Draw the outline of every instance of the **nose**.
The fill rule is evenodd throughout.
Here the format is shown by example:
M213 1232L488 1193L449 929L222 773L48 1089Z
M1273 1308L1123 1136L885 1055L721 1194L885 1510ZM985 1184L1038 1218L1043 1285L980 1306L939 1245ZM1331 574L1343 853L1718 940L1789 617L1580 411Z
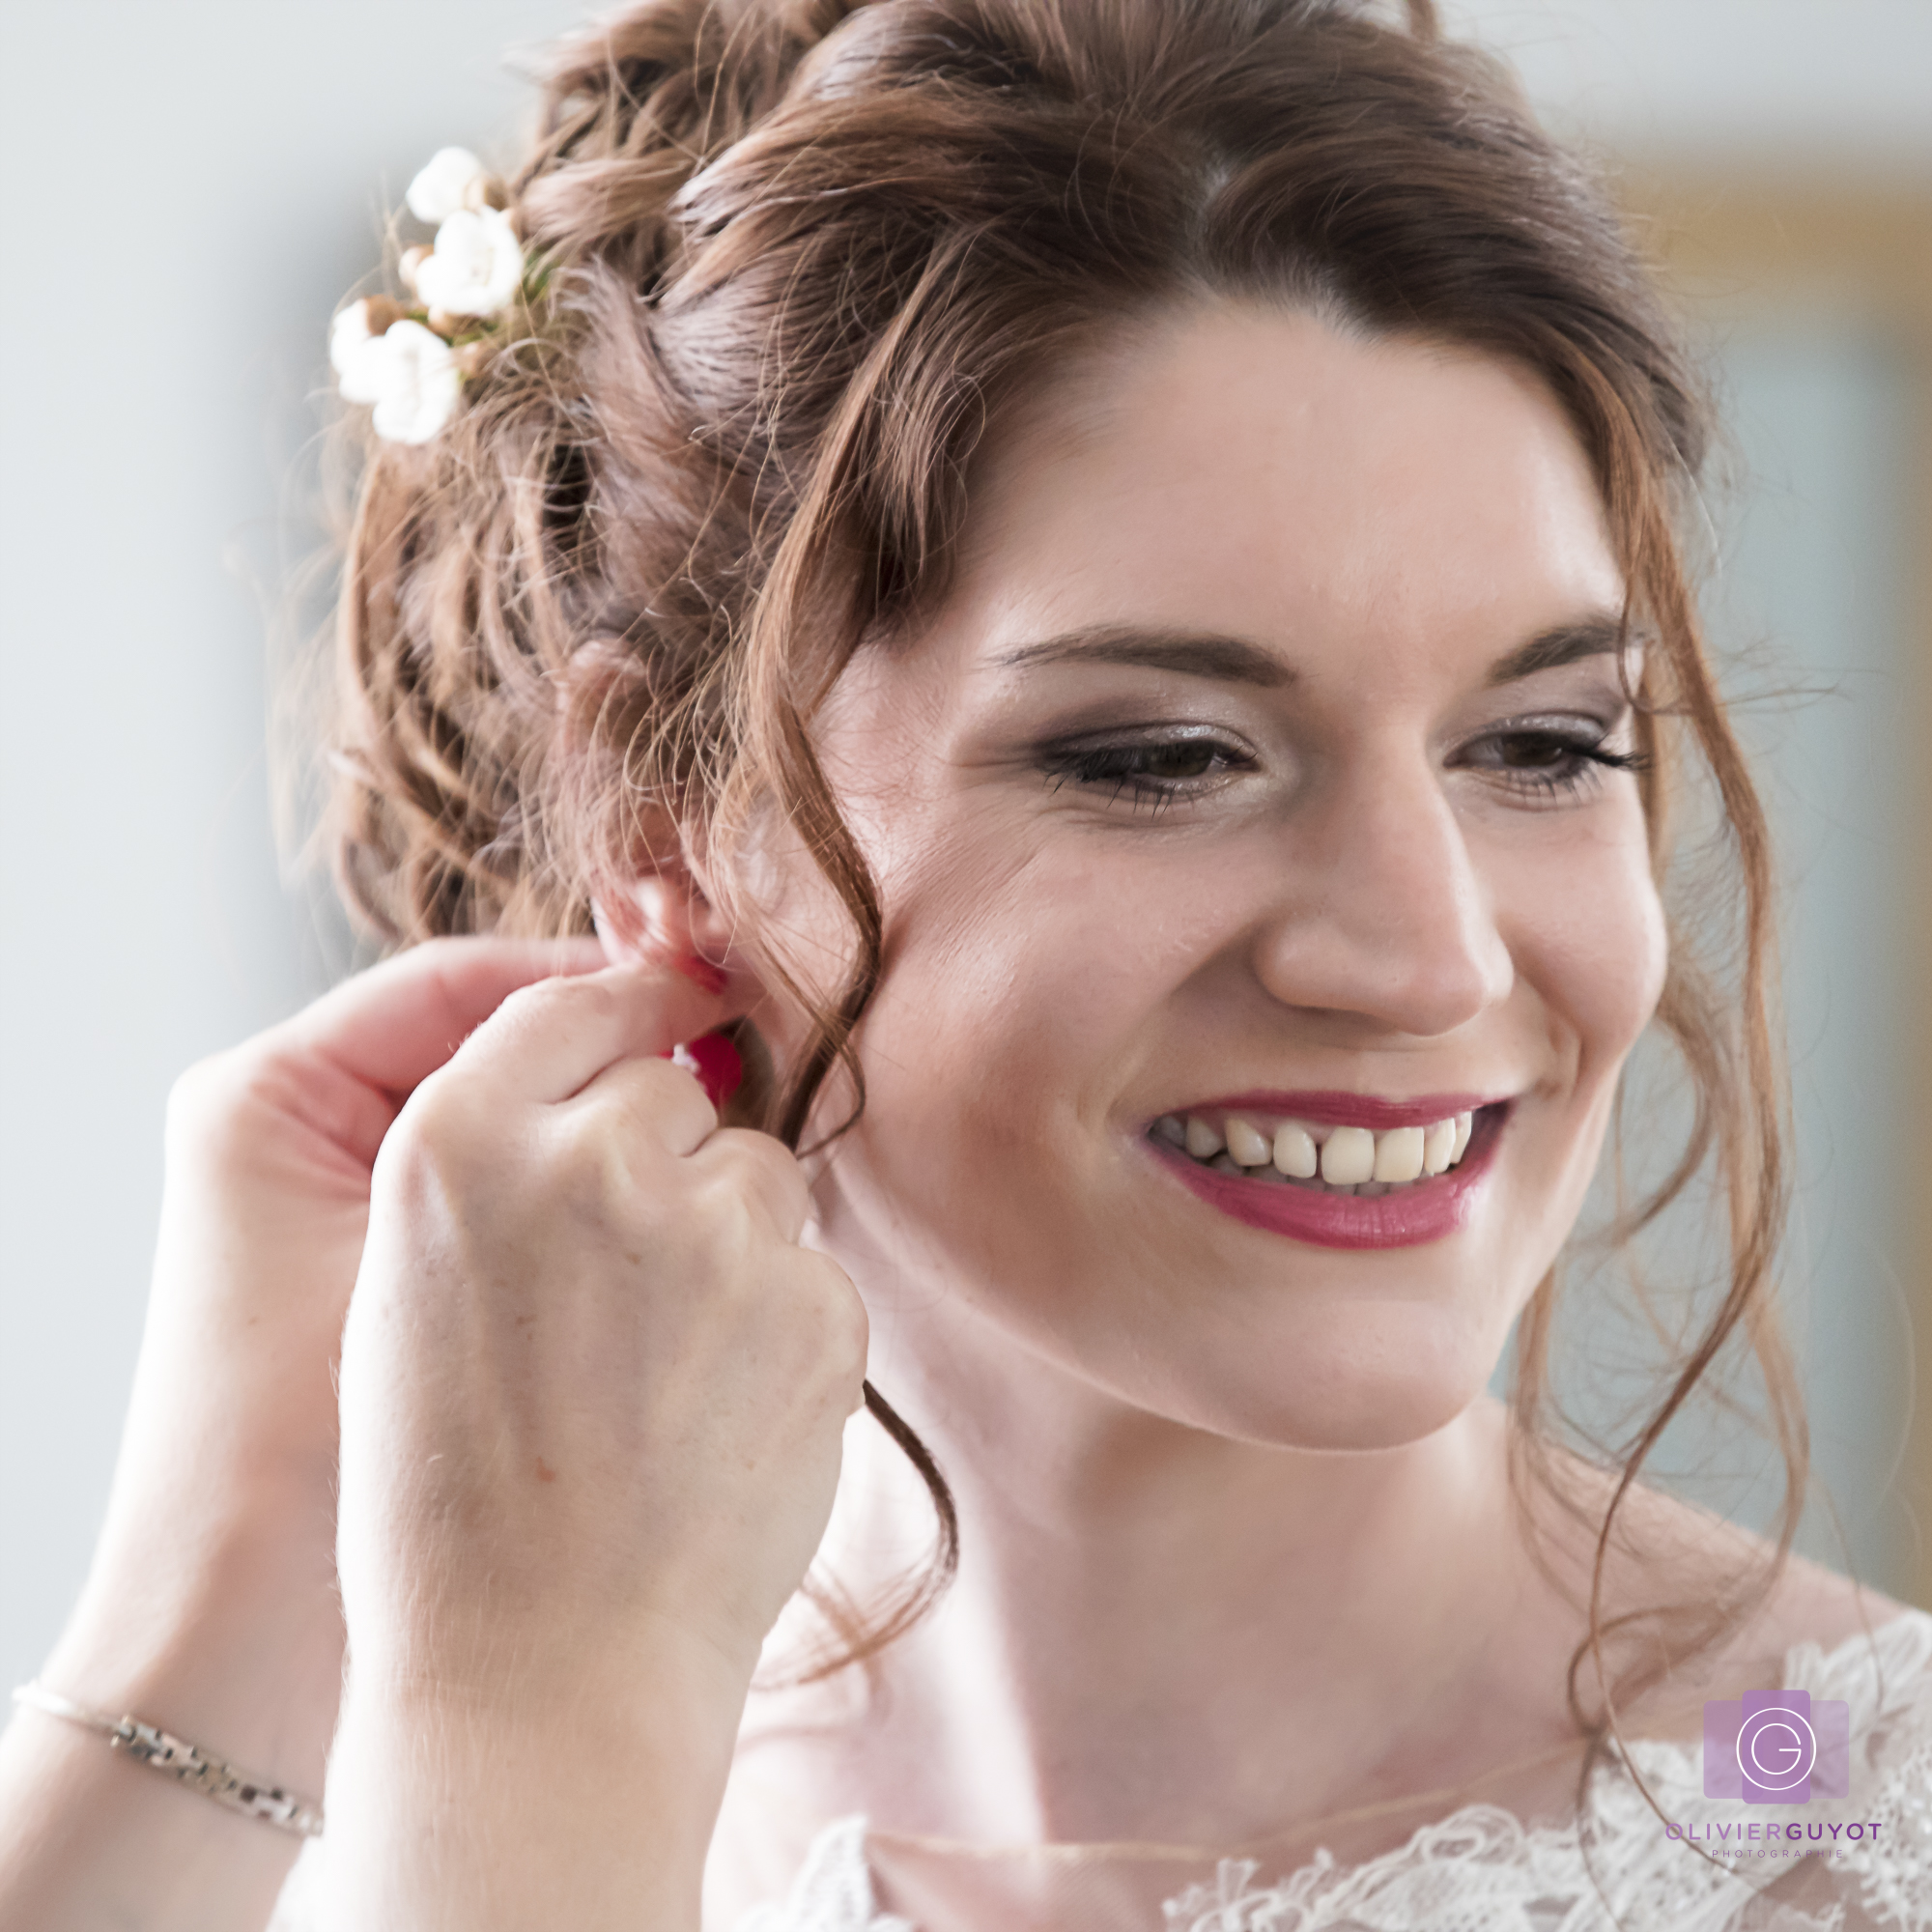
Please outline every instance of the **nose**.
M1367 1020L1377 1029L1424 1038L1445 1035L1505 999L1514 981L1514 961L1496 923L1492 890L1472 860L1465 834L1430 760L1411 748L1406 753L1355 760L1297 811L1283 837L1290 842L1280 911L1263 936L1256 966L1269 992L1287 1005Z

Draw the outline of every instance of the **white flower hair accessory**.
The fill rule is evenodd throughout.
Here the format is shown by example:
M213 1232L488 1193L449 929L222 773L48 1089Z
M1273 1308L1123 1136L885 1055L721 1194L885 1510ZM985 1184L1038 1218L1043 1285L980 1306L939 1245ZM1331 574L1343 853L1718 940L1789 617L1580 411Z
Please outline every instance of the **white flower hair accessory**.
M399 270L413 301L373 296L351 303L335 314L328 346L339 392L349 402L373 406L373 430L384 440L415 445L430 441L453 416L465 381L480 372L504 331L504 317L519 296L532 301L547 278L530 261L508 213L503 185L469 151L451 147L439 151L412 181L405 198L411 213L437 228L434 243L409 248Z
M433 226L440 224L461 208L486 205L492 181L482 162L469 150L458 147L446 147L437 152L413 179L405 194L406 205L417 218Z
M507 216L495 208L472 211L462 208L447 217L439 229L434 249L415 265L415 291L430 311L473 318L494 316L506 307L522 285L525 265L523 248Z

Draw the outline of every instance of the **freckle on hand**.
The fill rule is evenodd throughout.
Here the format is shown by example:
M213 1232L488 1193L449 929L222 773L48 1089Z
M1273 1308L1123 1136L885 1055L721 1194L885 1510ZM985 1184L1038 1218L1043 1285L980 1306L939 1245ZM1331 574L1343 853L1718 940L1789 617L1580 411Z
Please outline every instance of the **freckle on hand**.
M550 1483L555 1481L556 1473L542 1458L538 1458L535 1465L537 1477L541 1482Z

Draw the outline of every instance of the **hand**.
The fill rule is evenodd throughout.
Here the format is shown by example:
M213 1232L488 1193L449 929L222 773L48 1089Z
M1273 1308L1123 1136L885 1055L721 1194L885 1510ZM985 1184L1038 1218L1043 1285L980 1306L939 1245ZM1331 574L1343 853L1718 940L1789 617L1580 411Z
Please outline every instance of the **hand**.
M177 1085L168 1111L163 1206L150 1310L107 1521L81 1605L43 1675L73 1697L166 1723L301 1790L319 1791L339 1691L343 1647L333 1565L337 1414L332 1371L365 1233L371 1173L384 1138L406 1097L512 989L554 972L587 972L602 962L597 945L456 940L431 943L347 982L289 1021L191 1069Z
M561 1681L702 1644L748 1682L763 1638L810 1562L833 1504L843 1421L861 1402L867 1328L859 1295L834 1261L798 1243L810 1206L805 1177L788 1150L764 1134L724 1128L696 1078L658 1056L719 1018L718 998L664 971L629 967L518 991L411 1100L378 1156L369 1237L344 1340L339 1563L355 1671L516 1703L519 1671L544 1695Z
M663 974L630 968L520 991L413 1094L378 1156L368 1239L343 1342L339 1565L352 1658L347 1706L329 1773L330 1926L696 1925L701 1869L759 1644L805 1572L831 1512L843 1421L862 1401L867 1333L860 1298L836 1263L798 1244L810 1200L798 1163L775 1139L724 1128L694 1077L656 1055L715 1020L715 998Z

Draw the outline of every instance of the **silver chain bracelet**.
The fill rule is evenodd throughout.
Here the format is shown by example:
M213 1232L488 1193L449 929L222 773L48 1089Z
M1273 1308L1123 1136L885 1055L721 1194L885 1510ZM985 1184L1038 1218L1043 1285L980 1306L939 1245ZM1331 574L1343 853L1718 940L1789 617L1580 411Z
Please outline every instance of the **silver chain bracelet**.
M33 1682L14 1688L12 1700L106 1736L111 1747L226 1807L306 1837L322 1835L323 1816L320 1805L291 1794L279 1786L207 1754L191 1743L126 1715L117 1719L79 1705Z

